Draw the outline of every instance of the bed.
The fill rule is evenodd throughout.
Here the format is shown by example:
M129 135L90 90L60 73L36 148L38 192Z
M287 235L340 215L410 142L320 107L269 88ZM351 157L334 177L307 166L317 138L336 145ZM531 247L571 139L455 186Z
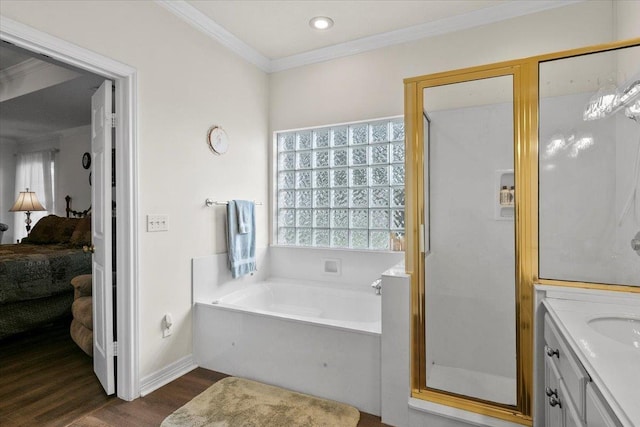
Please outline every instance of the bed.
M69 210L70 198L67 204L67 217L52 215L43 218L36 223L28 237L18 244L0 245L0 339L30 330L64 317L69 317L73 300L73 288L70 284L71 279L78 275L91 273L91 254L83 252L82 246L91 244L90 216L79 218L70 217L75 211ZM78 213L87 215L88 211Z

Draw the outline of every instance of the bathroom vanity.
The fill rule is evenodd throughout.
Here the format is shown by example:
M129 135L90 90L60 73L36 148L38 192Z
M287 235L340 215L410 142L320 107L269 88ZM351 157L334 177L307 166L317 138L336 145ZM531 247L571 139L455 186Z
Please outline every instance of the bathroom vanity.
M542 302L547 311L544 315L543 347L539 349L544 360L544 393L538 393L539 398L543 398L545 421L543 425L549 427L627 427L640 426L640 299L632 295L630 299L617 299L616 303L602 302L592 296L581 300L547 298Z

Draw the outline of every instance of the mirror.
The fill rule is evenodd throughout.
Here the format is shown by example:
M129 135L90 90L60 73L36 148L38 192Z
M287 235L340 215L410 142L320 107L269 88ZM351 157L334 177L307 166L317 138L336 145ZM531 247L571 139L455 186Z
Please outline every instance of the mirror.
M640 230L640 47L635 46L620 49L559 59L540 63L539 140L539 277L544 279L640 286L640 253L633 246L633 241Z

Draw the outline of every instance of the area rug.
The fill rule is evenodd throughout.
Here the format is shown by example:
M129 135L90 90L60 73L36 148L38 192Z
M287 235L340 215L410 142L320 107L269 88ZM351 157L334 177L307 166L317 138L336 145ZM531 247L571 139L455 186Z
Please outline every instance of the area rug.
M217 382L170 415L162 422L161 427L209 426L218 427L355 427L361 417L357 409L348 405L303 394L245 379L234 377L228 377Z

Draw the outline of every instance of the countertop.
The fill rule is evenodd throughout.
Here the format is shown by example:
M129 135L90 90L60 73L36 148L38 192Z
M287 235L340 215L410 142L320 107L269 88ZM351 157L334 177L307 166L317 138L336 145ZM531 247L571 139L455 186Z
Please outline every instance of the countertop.
M629 304L615 304L598 302L557 299L545 299L544 305L593 381L600 391L624 427L640 427L640 349L619 342L597 332L588 325L588 321L594 318L610 316L631 316L640 319L640 305L637 299Z

